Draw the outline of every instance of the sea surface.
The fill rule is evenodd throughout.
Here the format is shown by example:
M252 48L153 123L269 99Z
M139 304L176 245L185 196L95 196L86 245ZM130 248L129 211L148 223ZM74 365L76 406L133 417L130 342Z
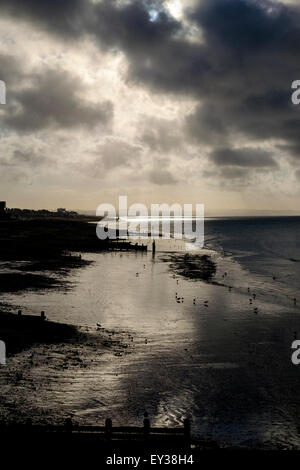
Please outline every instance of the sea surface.
M26 292L1 296L0 300L22 308L26 312L39 315L43 309L50 320L75 324L88 329L97 325L124 334L128 339L128 353L97 360L96 351L93 366L79 371L59 370L54 373L46 365L36 372L37 382L40 375L47 378L47 386L39 388L39 395L30 393L30 387L23 384L22 397L17 393L13 402L39 423L45 411L52 410L54 422L57 416L70 414L82 424L100 424L109 416L115 424L141 424L144 411L149 413L152 425L180 426L184 417L191 417L193 434L217 439L222 445L269 445L279 447L300 447L298 428L300 421L300 367L291 363L291 345L295 338L300 338L300 217L255 217L249 218L214 218L205 220L205 248L198 253L210 255L216 264L216 273L211 282L192 280L178 274L173 268L170 256L185 251L185 244L176 240L157 242L156 254L116 252L84 255L92 264L80 270L74 270L68 277L69 289L56 291Z

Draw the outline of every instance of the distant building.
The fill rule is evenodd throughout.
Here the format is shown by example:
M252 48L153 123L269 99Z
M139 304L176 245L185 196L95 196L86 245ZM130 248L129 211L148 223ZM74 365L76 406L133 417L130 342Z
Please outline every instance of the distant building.
M58 208L57 211L58 214L62 215L67 213L66 208Z
M6 208L6 201L0 201L0 219L8 219L10 217Z
M36 210L29 209L11 208L6 208L6 201L0 201L0 220L7 219L25 219L42 218L46 219L50 218L63 217L63 218L70 217L80 217L75 211L69 211L64 208L58 208L55 212L44 209Z

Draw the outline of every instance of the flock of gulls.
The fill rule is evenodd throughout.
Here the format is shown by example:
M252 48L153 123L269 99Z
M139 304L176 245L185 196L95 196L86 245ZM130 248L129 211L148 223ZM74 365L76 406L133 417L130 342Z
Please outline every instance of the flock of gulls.
M184 297L179 296L177 291L176 293L175 291L175 301L178 303L184 303ZM249 298L249 305L253 306L253 303L256 299L256 293L252 292L252 297ZM204 307L208 307L209 302L210 301L207 300L203 301L203 303ZM255 314L258 314L258 307L254 306L253 310ZM175 274L173 274L172 278L176 279L177 286L179 284L179 280L177 279ZM229 275L226 271L222 276L223 280L224 279ZM197 305L197 298L193 298L193 305ZM293 302L296 307L297 304L297 300L294 296L293 301ZM231 292L233 287L229 285L228 288L229 292ZM247 288L247 293L251 295L250 287ZM136 277L139 277L140 273L136 271ZM276 280L276 276L272 276L272 280ZM144 263L143 268L146 269L146 265Z

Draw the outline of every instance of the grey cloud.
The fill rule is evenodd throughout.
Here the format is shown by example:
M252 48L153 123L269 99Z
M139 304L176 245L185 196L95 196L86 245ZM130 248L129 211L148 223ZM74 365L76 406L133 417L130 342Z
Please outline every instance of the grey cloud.
M228 168L223 168L219 174L220 177L223 178L231 180L241 179L244 180L249 176L249 171L246 169L238 168L226 167Z
M96 3L80 0L70 1L0 0L0 5L4 13L29 20L60 36L79 38L86 34L95 39L101 47L125 52L129 62L129 76L133 82L142 83L156 91L193 96L199 106L187 119L186 128L190 136L198 142L213 146L231 146L238 133L254 141L282 140L293 156L300 143L299 131L300 121L299 110L290 104L291 82L299 77L300 7L264 0L201 0L185 14L190 28L197 24L205 40L198 43L189 41L182 33L183 25L169 16L164 9L162 1L127 1L105 0ZM62 105L61 113L69 116L63 120L65 126L78 126L80 110L83 120L92 125L107 114L107 110L91 109L87 104L75 105L73 97L69 97ZM35 128L41 123L49 124L30 90L23 95L15 98L31 113L26 124L24 113L11 113L12 124L19 128ZM60 115L47 100L45 104L50 110L50 122L61 124ZM156 136L151 133L145 136L149 145L159 146ZM156 8L158 13L155 21L150 21L149 8ZM57 93L60 98L60 88Z
M168 170L162 169L153 169L149 174L149 180L153 183L157 185L169 185L176 184L177 180L174 177Z
M196 8L188 13L189 20L200 26L205 41L199 44L190 42L179 34L180 24L163 15L155 22L150 22L147 16L147 4L139 1L139 7L135 1L120 4L104 1L98 7L99 13L95 34L101 44L122 49L126 53L130 63L130 75L133 80L141 82L158 91L192 95L202 103L187 119L186 126L189 135L200 143L211 145L230 144L237 134L242 134L255 141L265 141L275 139L282 139L295 148L300 141L299 134L300 119L298 109L291 105L291 83L298 75L297 58L300 54L297 47L300 37L300 7L283 5L266 0L202 0ZM147 139L156 145L152 135L148 135ZM106 20L104 29L101 21L102 15Z
M35 23L49 31L56 34L60 34L65 37L76 37L83 32L85 28L84 24L87 20L87 16L89 12L89 1L81 0L0 0L0 6L2 15L7 14L15 18L23 19Z
M117 2L114 0L103 0L96 4L94 11L96 15L96 19L91 30L101 41L104 44L110 47L114 47L118 46L127 50L130 53L138 54L141 59L145 52L151 47L153 51L158 52L161 46L175 33L181 28L181 25L171 17L162 9L158 10L157 16L155 21L151 21L149 13L152 7L150 2L138 0L133 0L129 2ZM155 3L159 5L160 1Z
M196 110L186 118L185 129L188 136L192 138L195 142L209 145L224 144L228 139L228 134L227 123L223 121L222 116L219 116L216 105L210 103L204 106L198 106Z
M3 166L2 168L2 164L0 160L0 166L1 170L0 175L0 180L4 183L9 183L16 184L17 182L21 182L23 183L28 180L28 173L16 167L9 167Z
M219 167L212 170L206 170L202 173L204 177L210 180L210 183L215 185L218 189L222 188L225 189L229 189L232 191L240 191L240 189L243 185L248 184L253 180L253 176L256 174L256 170L253 168L246 168L230 166L225 167Z
M230 51L231 55L233 51L240 60L240 53L247 52L256 54L258 50L263 49L275 43L282 44L282 39L286 42L290 41L285 35L278 37L278 31L289 32L291 17L290 10L282 5L268 0L257 1L245 0L240 1L216 0L208 0L210 1L199 2L199 7L191 13L190 17L196 21L205 31L206 39Z
M264 151L260 149L248 148L235 149L225 148L221 148L223 149L218 149L212 152L211 157L212 161L218 166L234 166L238 167L259 168L270 168L278 166L276 162L269 152Z
M88 35L98 41L102 48L119 49L125 52L130 62L130 74L132 79L142 81L155 88L186 92L188 88L194 88L199 87L199 69L208 70L208 61L198 47L180 38L179 34L182 29L181 23L172 18L163 7L163 0L134 0L128 1L104 0L94 3L90 1L81 0L61 2L48 0L44 2L37 0L0 0L0 5L3 13L37 23L46 30L60 36L80 39L84 35ZM155 7L157 11L156 21L151 21L150 12Z
M130 169L131 171L139 168L141 159L142 148L138 146L130 144L124 141L117 139L110 139L105 142L97 146L97 148L93 150L92 154L97 156L92 161L88 163L88 172L94 176L104 175L109 172L118 171L121 169L125 170Z
M40 74L33 75L31 78L31 84L18 90L10 92L8 103L4 110L4 116L3 121L6 126L22 132L29 132L41 130L47 128L55 128L94 127L100 124L106 125L111 121L113 113L113 106L109 101L96 104L87 102L79 96L80 84L76 78L64 71L45 70Z
M44 156L42 152L37 153L35 150L27 149L16 149L15 151L14 149L12 160L11 158L11 163L18 166L18 165L31 166L39 166L43 165L48 164L48 165L53 163L53 161L48 158Z
M298 181L299 180L300 182L300 169L296 171L295 174L295 175Z
M284 151L288 153L294 157L299 158L300 156L300 140L299 143L297 143L289 145L278 145L277 148Z
M164 154L175 150L177 151L181 149L183 141L182 129L181 128L180 123L174 120L168 120L159 118L155 118L144 118L138 129L138 139L152 151Z
M12 56L8 54L0 54L0 70L1 78L6 84L8 88L19 82L20 76L23 72L22 69L24 65L19 62Z
M98 147L97 151L101 158L101 162L106 170L111 170L118 167L131 167L133 168L137 166L140 158L141 152L141 148L123 141L117 140L111 140L102 145Z
M44 155L44 154L41 150L37 151L36 149L32 148L15 148L11 154L0 158L0 165L3 167L17 167L25 169L28 168L34 168L46 165L54 165L54 160Z

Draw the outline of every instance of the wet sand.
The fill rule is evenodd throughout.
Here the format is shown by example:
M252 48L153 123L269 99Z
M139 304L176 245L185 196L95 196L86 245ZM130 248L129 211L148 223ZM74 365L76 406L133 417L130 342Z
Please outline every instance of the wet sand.
M10 356L31 347L36 343L45 344L51 344L60 343L64 341L70 341L75 342L80 338L76 328L72 325L62 324L46 321L36 316L11 314L13 313L0 312L0 324L1 340L5 342L7 346L7 355Z
M82 327L43 320L36 316L24 315L20 317L14 314L1 312L0 317L0 324L1 338L7 344L7 366L0 366L1 400L1 420L7 424L12 423L24 423L29 416L37 424L57 424L64 421L67 417L73 417L72 407L60 406L59 401L66 403L67 389L83 371L92 373L95 363L105 364L114 357L130 353L133 348L125 334L112 332L99 326L95 328ZM47 403L43 402L45 389L51 394L51 400ZM59 394L62 400L56 401Z
M215 438L222 446L271 447L297 447L299 443L297 428L300 416L300 404L297 391L298 373L290 359L290 345L295 331L300 331L298 309L279 304L264 289L258 278L253 278L236 263L213 252L202 253L210 256L217 270L210 279L196 279L181 271L183 253L158 253L154 260L150 254L114 253L86 256L95 262L83 270L71 272L69 280L73 288L67 292L11 294L4 297L7 301L37 315L45 308L48 318L56 322L81 325L80 330L97 333L97 322L107 331L109 340L117 335L124 347L117 346L99 355L97 346L63 344L33 347L38 360L33 367L29 364L29 350L13 357L6 372L0 373L2 410L12 418L18 409L19 416L30 416L34 421L61 422L70 415L81 424L103 424L106 417L111 417L116 424L127 425L140 424L144 411L148 411L153 425L181 426L183 418L191 415L193 434ZM14 382L9 374L25 368L26 372L18 383ZM77 366L73 361L74 347L87 367ZM191 265L193 270L202 271L200 261L195 258ZM70 353L70 364L62 367ZM32 393L32 387L37 387L37 393ZM47 354L53 358L46 363Z

